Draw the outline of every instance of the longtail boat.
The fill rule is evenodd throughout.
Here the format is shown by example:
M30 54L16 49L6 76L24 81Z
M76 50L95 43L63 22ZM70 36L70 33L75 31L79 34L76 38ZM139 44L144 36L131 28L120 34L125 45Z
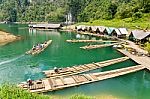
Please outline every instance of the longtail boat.
M43 45L43 48L36 50L37 49L34 50L32 49L26 52L26 54L30 54L33 55L38 54L45 50L52 42L52 40L48 40L50 41L46 41Z

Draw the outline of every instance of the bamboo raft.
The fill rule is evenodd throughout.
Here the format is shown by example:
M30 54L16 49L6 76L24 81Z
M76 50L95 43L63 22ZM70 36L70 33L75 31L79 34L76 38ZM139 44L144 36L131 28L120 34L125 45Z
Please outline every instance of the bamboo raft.
M87 49L87 50L100 48L105 47L114 46L112 45L122 44L120 43L112 43L114 44L109 44L97 45L92 45L80 47L82 49Z
M87 64L76 66L64 68L60 69L58 73L53 70L51 70L43 71L47 78L49 77L53 78L51 77L67 76L81 73L86 72L92 70L98 69L104 67L117 63L122 62L130 58L126 57L122 57L120 58L114 59L101 62Z
M18 86L22 88L30 91L31 92L35 92L39 93L44 92L53 91L63 89L69 87L77 86L81 85L95 82L111 78L127 74L138 71L145 69L145 67L141 65L137 65L137 66L128 67L114 70L103 72L87 74L76 75L64 77L48 78L40 80L34 81L33 80L33 84L30 86L28 86L28 84L24 82L24 83L19 84Z
M116 41L109 41L97 40L66 40L66 42L72 43L76 43L89 42L106 42L104 43L109 42L118 42Z
M26 52L26 54L30 54L33 55L38 54L45 50L52 42L52 40L48 40L50 41L47 41L46 45L45 43L44 46L42 49L38 50L32 50L32 49Z

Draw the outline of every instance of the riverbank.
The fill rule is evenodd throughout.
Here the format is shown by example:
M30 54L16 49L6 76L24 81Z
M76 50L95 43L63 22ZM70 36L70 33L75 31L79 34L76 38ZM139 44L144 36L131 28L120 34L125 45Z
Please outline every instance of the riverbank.
M16 36L6 32L0 30L0 45L4 45L11 42L21 39L21 37L20 36Z

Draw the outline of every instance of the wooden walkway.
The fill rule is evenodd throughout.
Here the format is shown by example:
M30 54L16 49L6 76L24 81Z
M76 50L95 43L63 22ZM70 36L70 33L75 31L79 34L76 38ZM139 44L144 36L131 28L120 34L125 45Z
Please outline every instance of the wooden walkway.
M122 57L120 58L114 59L101 62L87 64L76 66L64 68L63 67L60 71L59 69L59 73L54 72L54 70L50 70L44 71L44 73L46 76L47 77L54 77L65 76L77 74L85 72L92 70L93 70L107 66L117 63L122 62L130 58L126 57Z
M66 40L66 42L72 43L76 43L89 42L104 42L102 43L111 42L119 42L117 41L110 41L98 40Z
M38 79L38 81L34 81L32 86L27 86L29 85L24 83L19 85L21 87L30 91L31 92L39 92L37 93L44 92L53 91L63 89L69 87L77 86L85 84L99 81L115 77L127 74L134 72L139 71L145 68L145 67L141 65L136 65L138 66L135 66L124 68L114 70L103 72L87 74L76 75L64 77L47 78L39 81Z
M114 46L112 45L122 44L120 43L115 43L111 44L107 44L97 45L92 45L80 47L82 49L87 49L87 50L100 48L105 47Z
M146 56L141 56L133 55L127 51L126 50L118 49L117 48L118 51L127 56L137 63L142 65L146 67L144 68L148 68L146 69L150 70L150 58Z

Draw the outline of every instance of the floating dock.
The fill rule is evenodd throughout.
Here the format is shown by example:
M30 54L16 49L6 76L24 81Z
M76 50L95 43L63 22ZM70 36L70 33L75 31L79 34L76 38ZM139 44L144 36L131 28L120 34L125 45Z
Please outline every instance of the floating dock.
M108 44L96 45L92 45L80 47L81 49L85 49L88 50L100 48L107 47L119 44L122 44L120 43L114 43L112 44Z
M115 43L119 41L110 41L98 40L66 40L66 42L73 43L79 43L90 42L88 43L93 42L101 42L105 43L110 42L115 42Z
M28 25L30 29L31 28L42 29L60 29L62 26L62 24L30 24Z
M77 74L85 72L92 70L98 69L104 67L117 63L122 62L130 58L126 57L122 57L120 58L114 59L101 62L87 64L76 66L64 68L60 69L59 72L55 73L57 72L54 72L54 70L51 70L43 71L47 78L48 77L52 77L67 76Z
M141 56L133 55L127 51L126 50L118 49L117 48L118 51L127 56L137 63L142 65L146 67L144 68L148 68L146 69L150 70L150 58L146 56Z
M95 82L111 78L127 74L138 71L145 69L145 67L141 65L136 65L138 66L135 66L124 68L114 70L103 72L87 74L76 75L64 77L47 78L45 79L34 81L33 80L33 84L30 86L29 87L27 83L24 83L17 85L22 88L30 91L31 92L35 92L39 93L44 92L53 91L63 89L69 87L77 86L81 85Z

